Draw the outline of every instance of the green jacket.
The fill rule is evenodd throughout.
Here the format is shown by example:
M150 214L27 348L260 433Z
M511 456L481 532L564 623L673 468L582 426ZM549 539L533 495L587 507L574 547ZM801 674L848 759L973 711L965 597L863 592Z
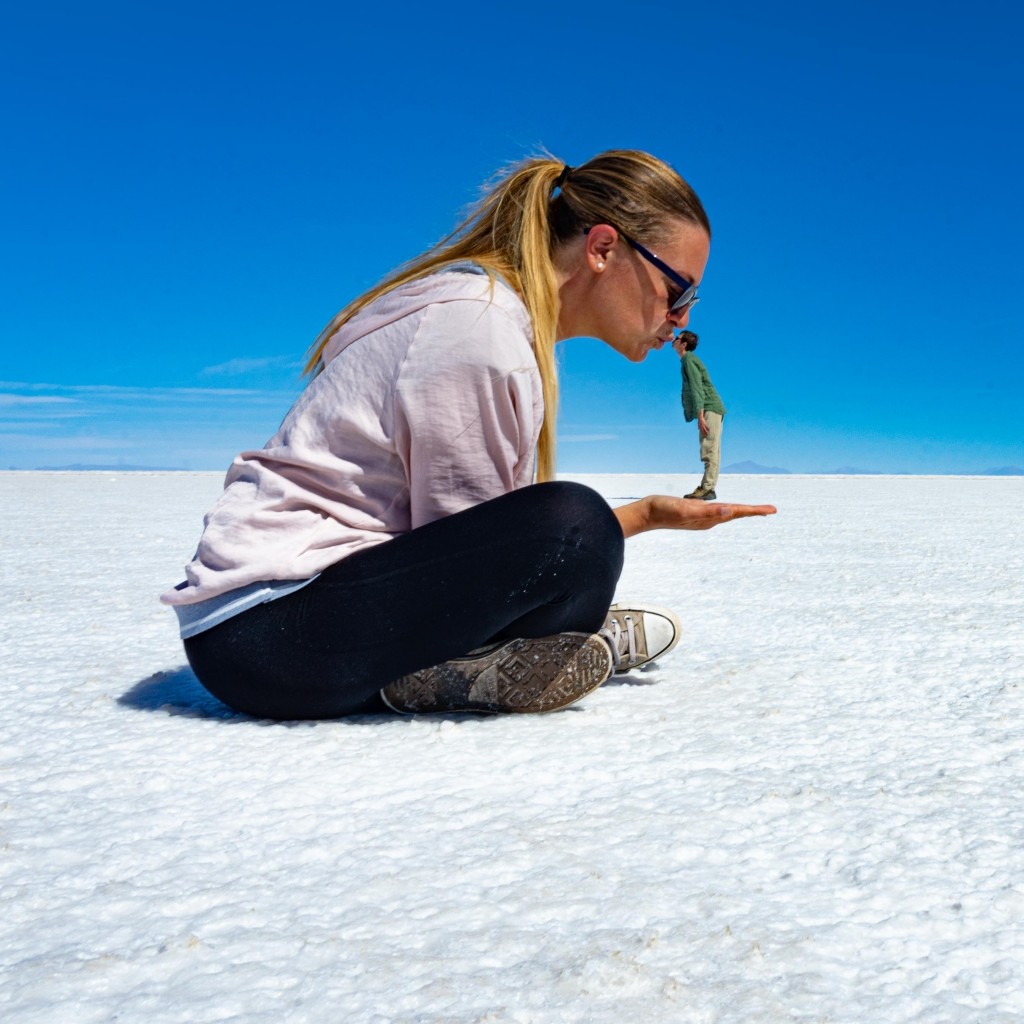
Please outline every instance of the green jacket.
M681 360L682 384L682 398L685 420L689 422L695 419L700 411L712 411L724 416L726 411L721 399L713 385L702 361L689 351Z

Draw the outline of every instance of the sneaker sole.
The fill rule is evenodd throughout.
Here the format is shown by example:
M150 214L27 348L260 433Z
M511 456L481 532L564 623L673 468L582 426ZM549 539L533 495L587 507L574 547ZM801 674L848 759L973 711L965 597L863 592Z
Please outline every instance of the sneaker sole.
M582 633L561 633L553 636L533 639L515 639L471 655L413 673L390 684L381 691L381 697L392 710L406 715L468 711L487 713L547 713L569 706L595 690L611 676L613 661L609 645L598 636Z

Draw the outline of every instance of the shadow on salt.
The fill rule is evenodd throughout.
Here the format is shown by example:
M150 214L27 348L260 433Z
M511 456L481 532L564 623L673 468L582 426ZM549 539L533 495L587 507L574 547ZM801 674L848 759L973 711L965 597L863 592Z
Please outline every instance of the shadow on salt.
M231 720L252 721L248 716L237 713L212 696L199 682L188 666L182 666L176 669L158 672L136 683L116 700L120 705L142 711L161 712L174 715Z
M169 715L237 722L263 722L267 724L296 724L274 722L268 719L261 719L233 710L218 700L203 687L186 664L175 669L159 671L139 681L117 699L119 705L140 711L165 713ZM658 682L658 664L653 662L643 670L610 677L603 688L622 686L647 686ZM412 722L417 716L397 716L389 713L353 715L339 720L348 724L369 723L382 720ZM504 717L453 712L447 715L432 715L432 719L450 718L456 721L466 719L490 719ZM581 710L582 704L562 710L572 712Z

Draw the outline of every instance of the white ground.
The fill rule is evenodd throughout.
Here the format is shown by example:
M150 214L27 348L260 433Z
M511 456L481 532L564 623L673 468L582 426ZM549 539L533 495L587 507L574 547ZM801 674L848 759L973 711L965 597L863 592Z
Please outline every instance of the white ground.
M706 534L655 534L632 540L619 596L669 604L683 613L687 637L657 669L610 684L573 709L541 717L364 718L316 724L275 724L236 717L203 693L184 663L171 615L156 595L179 579L220 474L0 473L3 704L0 761L0 1018L8 1023L163 1022L514 1022L608 1024L667 1022L1018 1023L1024 1016L1024 587L1023 479L723 477L723 498L777 503L777 518L728 524ZM693 478L587 477L615 503L652 490L682 494Z

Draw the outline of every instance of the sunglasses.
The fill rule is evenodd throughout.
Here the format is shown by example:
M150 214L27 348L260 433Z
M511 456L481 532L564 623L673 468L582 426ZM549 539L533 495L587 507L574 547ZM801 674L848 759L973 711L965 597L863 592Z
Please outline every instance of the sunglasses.
M642 245L620 231L620 236L645 259L659 270L680 289L680 295L670 303L669 314L680 314L698 302L697 287L684 277L669 266L656 255Z

